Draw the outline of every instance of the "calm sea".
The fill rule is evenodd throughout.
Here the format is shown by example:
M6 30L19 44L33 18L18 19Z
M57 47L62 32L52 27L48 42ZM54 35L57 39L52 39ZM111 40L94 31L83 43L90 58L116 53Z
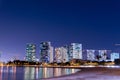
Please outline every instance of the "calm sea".
M77 72L78 70L79 72L79 69L75 69L61 68L46 68L32 67L14 67L16 66L12 67L4 66L5 67L0 67L0 80L41 80L41 78L46 78L59 76L64 75L66 75Z

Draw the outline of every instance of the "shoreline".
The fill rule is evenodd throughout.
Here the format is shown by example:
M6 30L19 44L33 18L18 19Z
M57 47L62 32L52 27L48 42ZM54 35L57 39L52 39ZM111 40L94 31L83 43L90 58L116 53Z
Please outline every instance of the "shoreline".
M83 66L85 65L77 66L48 66L34 65L0 65L0 67L4 66L11 67L32 67L45 68L72 68L76 69L83 68L98 68L96 67L103 68L101 67L110 68L120 68L120 65L109 65L111 66L107 65L100 65L96 66L90 65L85 66L87 65Z
M28 67L43 68L68 68L75 69L79 69L81 70L75 73L64 75L54 77L46 78L42 78L39 80L119 80L120 78L120 68L119 64L118 66L101 66L103 65L95 66L43 66L29 65L22 66L10 65L4 65L3 68L4 66L9 67Z
M81 68L81 71L79 71L75 73L67 75L66 75L55 77L43 79L41 80L120 80L120 69L118 68L114 68L100 67L92 67L90 68Z

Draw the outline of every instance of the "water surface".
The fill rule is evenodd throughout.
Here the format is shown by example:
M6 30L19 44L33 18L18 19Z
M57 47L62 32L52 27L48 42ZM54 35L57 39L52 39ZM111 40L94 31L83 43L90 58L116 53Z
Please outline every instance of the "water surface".
M46 68L32 67L18 67L12 66L14 67L5 66L4 67L0 67L0 80L41 80L41 78L58 77L56 76L66 75L77 72L78 70L79 72L79 69L75 69L63 68Z

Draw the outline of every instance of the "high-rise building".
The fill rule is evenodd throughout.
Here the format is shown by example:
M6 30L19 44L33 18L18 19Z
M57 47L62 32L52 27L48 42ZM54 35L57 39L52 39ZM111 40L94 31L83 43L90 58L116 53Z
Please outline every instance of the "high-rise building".
M68 49L65 47L61 47L62 57L62 62L68 62L69 60Z
M87 50L87 60L94 61L95 59L95 50Z
M71 43L70 47L69 48L70 55L71 59L82 59L82 44L76 43Z
M107 57L107 52L108 54L107 50L98 50L99 54L101 58L100 57L100 61L106 61Z
M68 62L69 61L68 56L68 49L65 47L58 47L60 48L56 48L55 51L55 61L58 63L64 62Z
M118 59L120 58L120 54L118 53L111 53L111 61L115 61L113 60Z
M50 59L50 61L48 62L53 63L54 59L54 49L51 45L50 47L49 53Z
M50 42L43 42L41 43L40 44L40 62L44 62L49 63L53 62L53 47L52 47Z
M60 63L62 62L62 57L61 48L55 48L55 62Z
M36 60L36 56L35 58L36 52L36 45L34 44L27 44L26 49L26 61L32 62Z
M66 61L70 61L72 57L72 55L70 53L69 48L71 48L67 45L64 46L64 47L66 50L67 57Z

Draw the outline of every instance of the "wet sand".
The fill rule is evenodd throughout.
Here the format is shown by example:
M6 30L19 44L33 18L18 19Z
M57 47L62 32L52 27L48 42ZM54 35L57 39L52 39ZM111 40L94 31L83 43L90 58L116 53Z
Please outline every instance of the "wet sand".
M78 72L73 74L62 76L53 78L41 79L44 80L120 80L120 68L109 68L105 67L107 68L103 67L95 67L91 68L79 68L82 70Z

